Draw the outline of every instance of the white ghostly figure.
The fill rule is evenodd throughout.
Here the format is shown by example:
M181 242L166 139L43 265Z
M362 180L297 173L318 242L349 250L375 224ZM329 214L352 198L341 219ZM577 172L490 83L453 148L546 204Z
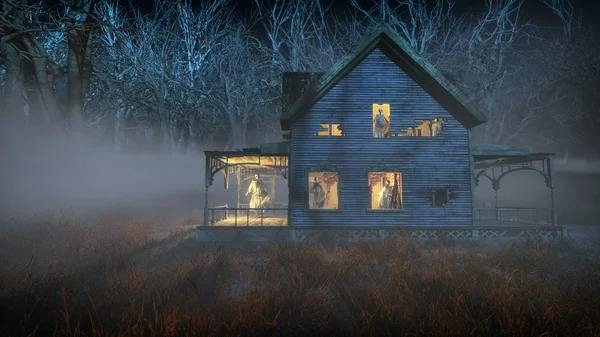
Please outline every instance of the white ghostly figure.
M432 136L436 136L440 134L443 126L444 126L444 119L442 118L435 118L432 122Z
M375 138L384 138L385 136L385 130L388 122L386 118L383 114L383 109L379 108L378 112L379 112L373 120L373 122L375 130L375 135L374 133Z
M381 209L386 209L391 208L391 202L392 190L390 185L390 181L387 179L385 179L384 185L382 188L379 193L378 200L378 208Z
M267 188L260 178L260 175L257 173L251 183L245 196L250 196L249 208L264 208L268 202L269 198Z

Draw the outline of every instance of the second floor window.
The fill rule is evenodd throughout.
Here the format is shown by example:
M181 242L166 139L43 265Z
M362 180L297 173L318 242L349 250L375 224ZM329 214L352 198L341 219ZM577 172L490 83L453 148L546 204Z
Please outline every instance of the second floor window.
M390 138L390 104L373 104L372 108L373 138Z
M321 129L317 130L316 135L317 136L344 136L346 135L340 123L325 123L323 124L319 124L321 128Z
M417 125L413 126L403 129L403 133L396 134L396 136L421 137L432 137L439 136L442 132L445 125L446 119L442 117L432 119L414 120Z

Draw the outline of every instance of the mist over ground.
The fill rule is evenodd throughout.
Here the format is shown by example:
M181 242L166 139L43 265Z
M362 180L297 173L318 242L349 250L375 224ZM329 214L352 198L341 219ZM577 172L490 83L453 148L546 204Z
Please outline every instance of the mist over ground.
M87 139L69 143L49 141L45 136L5 129L0 139L0 219L19 219L57 212L63 212L85 217L100 217L118 214L137 215L152 213L177 215L187 217L201 214L204 206L204 156L200 154L169 154L151 153L129 154L117 153L104 143ZM584 161L573 159L567 163L557 162L556 199L560 223L597 225L600 218L600 169L594 166L592 159ZM534 172L521 171L512 173L502 180L499 192L499 207L550 207L550 193L542 176ZM230 177L230 188L226 191L223 186L223 176L218 174L209 190L209 206L225 205L235 206L237 189L235 176ZM489 182L482 180L475 190L476 201L479 205L484 201L494 201L494 194ZM283 202L287 194L278 185L277 199Z
M63 211L88 216L100 216L117 212L121 213L150 212L180 212L187 213L203 206L204 180L204 157L200 155L188 155L147 153L143 154L123 154L112 151L110 147L104 147L87 139L75 144L44 142L43 137L28 136L24 133L3 133L0 156L2 164L0 168L0 217L26 217L41 213Z

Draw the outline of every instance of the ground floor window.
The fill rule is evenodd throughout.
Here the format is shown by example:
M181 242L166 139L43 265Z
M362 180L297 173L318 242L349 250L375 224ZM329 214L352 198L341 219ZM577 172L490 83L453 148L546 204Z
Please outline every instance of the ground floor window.
M402 209L402 172L369 172L369 185L371 200L370 210L397 210Z
M338 186L339 176L337 172L310 172L308 176L308 209L332 209L334 210L339 209L339 201Z
M432 197L431 195L432 201L432 206L435 207L445 207L449 199L449 191L446 189L434 189L436 190L432 190Z

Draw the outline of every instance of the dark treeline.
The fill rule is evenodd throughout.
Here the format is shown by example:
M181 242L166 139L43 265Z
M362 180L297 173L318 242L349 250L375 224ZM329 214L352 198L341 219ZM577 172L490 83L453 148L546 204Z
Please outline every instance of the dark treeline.
M598 108L600 57L595 31L567 1L541 0L536 10L545 11L553 24L530 21L523 0L485 0L468 12L457 10L454 0L379 1L366 5L353 0L344 10L320 0L295 0L255 1L242 16L234 1L214 0L191 4L185 1L155 1L151 11L143 11L134 5L106 0L66 0L53 3L25 0L1 0L0 5L0 122L12 130L27 130L45 140L73 139L82 134L98 140L120 152L155 151L177 153L196 153L207 148L240 148L280 139L281 81L283 71L326 71L356 44L373 25L386 20L422 55L431 61L489 117L489 122L474 131L474 140L481 142L522 146L532 150L569 151L589 151L598 146L594 133L600 123L595 112Z

